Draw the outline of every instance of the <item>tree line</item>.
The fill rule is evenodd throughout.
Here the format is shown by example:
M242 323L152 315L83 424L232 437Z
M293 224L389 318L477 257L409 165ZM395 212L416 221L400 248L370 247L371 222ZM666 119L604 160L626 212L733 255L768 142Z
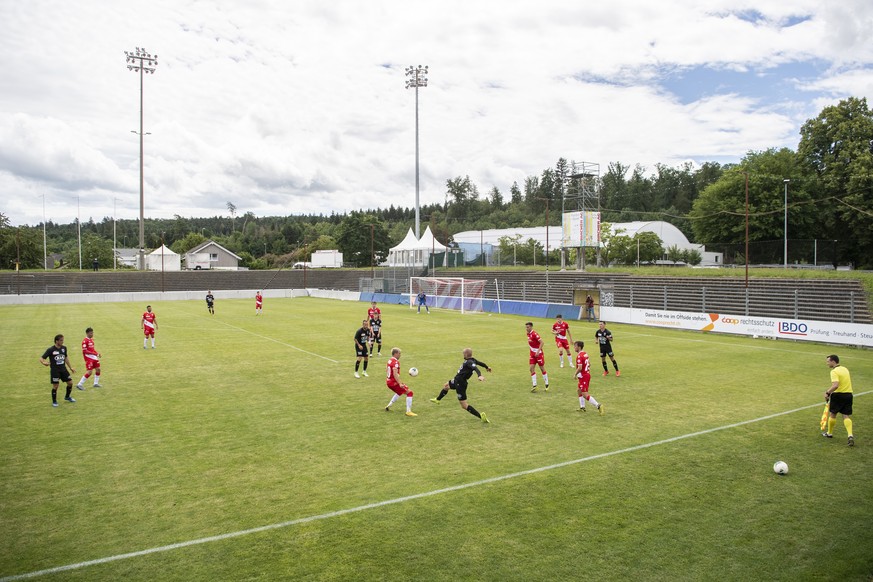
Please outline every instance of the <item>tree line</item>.
M596 202L604 223L663 220L677 226L691 241L714 248L744 248L747 219L749 243L784 240L784 221L787 210L789 241L811 239L829 241L842 263L873 268L873 114L864 98L851 98L824 108L817 117L802 124L797 151L785 148L750 151L737 163L670 166L657 164L652 172L642 166L611 162L596 177L580 176L574 163L560 157L554 166L510 186L507 193L494 186L483 193L470 176L447 178L444 201L420 207L422 231L428 225L442 243L459 231L561 225L561 212L579 209L580 190L592 189L600 196ZM145 219L145 247L157 248L162 242L181 255L205 240L213 240L242 257L242 265L253 269L276 268L297 261L307 261L314 250L340 249L349 265L363 267L384 261L390 247L399 243L414 224L415 209L397 206L351 211L345 214L256 217L251 211L238 216L236 203L227 202L228 215L198 218ZM138 221L106 218L67 224L45 223L48 253L61 255L63 264L78 268L80 250L85 269L95 257L103 266L113 265L113 231L118 248L138 247ZM0 268L42 268L43 225L15 227L0 212ZM650 248L652 240L620 241L625 250L615 249L616 262L626 262L637 256L627 246ZM755 263L782 262L781 244L748 258ZM545 250L533 245L526 263L544 263ZM666 258L678 256L669 249L653 247L652 252Z

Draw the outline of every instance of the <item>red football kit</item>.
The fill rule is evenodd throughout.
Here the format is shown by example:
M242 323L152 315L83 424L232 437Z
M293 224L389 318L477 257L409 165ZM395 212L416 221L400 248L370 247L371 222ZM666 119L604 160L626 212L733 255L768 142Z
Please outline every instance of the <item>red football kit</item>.
M381 320L381 310L377 307L375 308L368 308L368 319L372 321Z
M87 372L100 367L99 360L99 355L94 346L94 342L91 338L85 337L82 342L82 350Z
M566 335L570 325L565 321L561 321L553 323L552 330L556 332L555 338L556 346L559 348L563 348L569 351L569 343Z
M142 319L144 335L147 336L154 336L156 328L155 321L157 315L153 312L147 312L149 311L143 313Z
M263 299L261 294L257 293L255 298L256 300L256 308L258 308L258 309L262 307Z
M582 367L582 372L577 372L578 384L578 395L581 396L583 392L588 392L591 378L590 371L590 362L588 354L584 351L580 351L576 357L576 361L577 371L581 365Z
M529 364L537 364L544 367L544 355L541 348L542 342L541 336L537 332L532 330L532 331L528 333L528 341L530 349L530 353Z
M408 391L408 387L405 385L396 381L394 372L396 371L398 378L400 373L400 367L399 360L395 357L392 356L387 363L386 376L386 384L389 389L399 395L405 395Z

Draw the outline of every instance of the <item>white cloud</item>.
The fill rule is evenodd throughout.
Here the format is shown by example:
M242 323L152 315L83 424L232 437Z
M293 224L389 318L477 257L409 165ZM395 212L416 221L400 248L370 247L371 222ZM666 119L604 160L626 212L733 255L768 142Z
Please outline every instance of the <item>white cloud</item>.
M446 179L468 174L484 193L496 184L507 197L510 184L553 165L558 158L601 163L678 164L690 159L737 159L750 150L796 145L798 128L825 103L847 96L870 96L873 6L859 0L837 3L669 0L658 3L628 0L594 6L578 3L522 0L495 5L465 1L276 1L158 0L145 6L132 2L37 0L0 5L0 44L6 57L0 91L0 208L15 224L40 222L43 215L32 199L46 194L54 221L73 220L77 195L96 218L112 214L116 198L121 218L137 218L139 194L139 141L130 131L139 129L139 78L126 69L123 51L143 47L158 55L157 72L144 78L146 212L147 216L208 216L225 213L227 200L258 215L329 212L413 204L415 184L414 91L404 88L406 65L430 65L428 87L420 89L421 202L443 201ZM672 94L666 81L673 73L698 69L741 72L751 87L782 82L791 92L788 97L713 85L697 94ZM824 63L819 79L783 79L778 65Z

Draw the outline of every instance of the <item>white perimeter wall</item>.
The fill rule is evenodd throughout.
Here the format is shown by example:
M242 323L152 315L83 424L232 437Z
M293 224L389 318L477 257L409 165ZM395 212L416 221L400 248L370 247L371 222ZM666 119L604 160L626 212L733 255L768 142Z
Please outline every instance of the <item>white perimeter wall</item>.
M825 343L873 347L873 325L831 322L812 320L779 319L766 317L708 313L667 311L601 306L601 318L605 321L666 328L734 334L773 339L788 339L800 341L815 341Z
M206 291L175 291L173 292L138 292L116 293L43 294L21 295L0 295L0 305L33 304L99 303L116 302L149 302L187 300L198 300L205 301ZM300 289L269 289L261 291L263 298L287 298L311 296L328 296L315 293L344 293L340 292ZM257 289L250 290L233 290L213 291L215 299L254 299ZM360 293L354 293L356 300Z

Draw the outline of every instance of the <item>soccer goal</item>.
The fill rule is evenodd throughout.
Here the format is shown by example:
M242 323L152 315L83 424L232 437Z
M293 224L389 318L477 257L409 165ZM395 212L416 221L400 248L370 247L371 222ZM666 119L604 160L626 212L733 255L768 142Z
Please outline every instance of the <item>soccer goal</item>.
M483 312L483 294L487 281L461 278L445 277L410 277L410 308L416 308L418 303L418 295L423 292L426 296L426 306L459 310L463 312Z

